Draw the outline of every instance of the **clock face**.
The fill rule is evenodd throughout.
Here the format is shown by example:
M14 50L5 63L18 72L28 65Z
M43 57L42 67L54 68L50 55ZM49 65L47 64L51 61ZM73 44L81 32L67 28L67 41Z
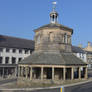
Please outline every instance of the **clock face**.
M41 43L40 42L40 34L37 38L37 44Z

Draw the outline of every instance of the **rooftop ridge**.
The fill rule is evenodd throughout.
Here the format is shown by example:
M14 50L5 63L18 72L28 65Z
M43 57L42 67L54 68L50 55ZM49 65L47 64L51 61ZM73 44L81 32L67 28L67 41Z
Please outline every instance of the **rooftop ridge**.
M12 37L14 36L4 35L0 34L0 36L5 37L18 39L23 40L33 41L34 43L34 40L24 38L18 37L14 37L16 36Z

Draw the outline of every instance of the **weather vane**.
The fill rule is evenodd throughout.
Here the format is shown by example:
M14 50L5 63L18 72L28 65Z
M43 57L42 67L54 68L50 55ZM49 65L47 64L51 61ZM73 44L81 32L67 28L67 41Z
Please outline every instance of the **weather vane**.
M53 1L55 2L52 2L53 6L53 11L55 11L56 6L57 2Z

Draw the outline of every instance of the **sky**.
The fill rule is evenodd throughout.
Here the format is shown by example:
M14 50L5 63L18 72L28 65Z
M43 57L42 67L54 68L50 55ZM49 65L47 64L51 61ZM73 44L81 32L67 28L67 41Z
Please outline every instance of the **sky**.
M68 27L73 28L74 32L72 38L72 44L77 46L78 44L82 44L84 48L86 45L87 47L87 42L90 41L91 43L92 39L92 0L0 0L0 33L1 35L5 35L17 37L29 39L34 39L34 30L41 26L45 25L50 23L49 15L52 10L52 2L55 1L57 2L56 9L56 10L59 14L59 23Z

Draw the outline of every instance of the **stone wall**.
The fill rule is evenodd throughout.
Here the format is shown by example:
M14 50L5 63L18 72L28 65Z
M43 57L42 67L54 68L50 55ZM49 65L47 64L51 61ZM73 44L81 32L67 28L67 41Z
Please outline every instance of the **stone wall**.
M48 51L46 50L51 51L49 50L54 51L58 51L56 50L60 51L71 52L71 37L72 33L68 31L62 30L58 28L50 28L52 29L48 28L46 28L42 30L36 32L35 39L35 50L38 50L36 51L40 50L44 50Z

